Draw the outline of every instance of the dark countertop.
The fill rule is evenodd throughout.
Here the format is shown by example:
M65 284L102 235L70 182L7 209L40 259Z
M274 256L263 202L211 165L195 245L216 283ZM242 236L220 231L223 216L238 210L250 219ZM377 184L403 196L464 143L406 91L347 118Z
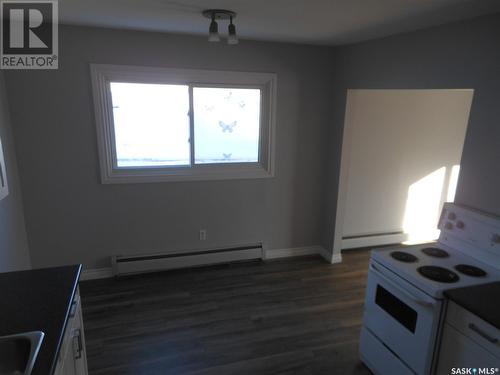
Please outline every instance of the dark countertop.
M54 370L67 321L71 304L75 294L81 270L81 265L69 266L4 273L0 273L0 336L30 331L43 331L45 335L31 375L51 375Z
M500 305L498 301L500 297L500 282L491 283L449 290L444 292L445 296L456 303L500 330Z

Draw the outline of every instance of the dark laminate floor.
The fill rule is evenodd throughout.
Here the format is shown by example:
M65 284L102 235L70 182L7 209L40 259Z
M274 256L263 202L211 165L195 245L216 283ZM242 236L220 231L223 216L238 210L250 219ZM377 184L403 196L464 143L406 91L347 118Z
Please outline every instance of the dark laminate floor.
M317 257L300 258L262 263L248 263L169 272L123 278L82 282L81 286L90 375L107 374L135 375L158 374L239 374L370 374L358 359L358 342L369 255L367 251L345 252L343 264L329 265Z

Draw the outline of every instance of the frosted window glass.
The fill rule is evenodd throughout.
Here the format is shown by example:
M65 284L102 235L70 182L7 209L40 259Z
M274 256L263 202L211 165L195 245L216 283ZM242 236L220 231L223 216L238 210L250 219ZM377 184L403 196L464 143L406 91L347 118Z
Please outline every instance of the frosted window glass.
M193 87L195 154L195 164L259 162L259 141L260 103L261 93L258 89L222 88Z
M118 167L144 167L190 165L189 125L189 89L187 85L146 84L138 83L124 83L110 82L112 98L117 164Z

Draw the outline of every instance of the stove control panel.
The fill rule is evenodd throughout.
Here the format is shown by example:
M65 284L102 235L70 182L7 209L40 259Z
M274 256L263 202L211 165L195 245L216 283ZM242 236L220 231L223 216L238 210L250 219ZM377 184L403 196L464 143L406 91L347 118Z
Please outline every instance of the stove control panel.
M491 215L472 209L451 203L445 203L438 226L441 231L438 241L449 246L462 249L477 259L487 263L499 265L500 270L500 217Z

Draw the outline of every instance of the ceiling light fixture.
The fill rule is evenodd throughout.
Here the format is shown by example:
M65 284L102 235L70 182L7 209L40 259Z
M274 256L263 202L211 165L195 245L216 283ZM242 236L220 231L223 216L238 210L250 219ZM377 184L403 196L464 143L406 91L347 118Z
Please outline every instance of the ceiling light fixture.
M209 33L208 42L220 42L220 37L218 31L218 27L217 20L229 20L228 33L228 38L227 43L233 45L239 43L238 38L236 34L236 28L233 22L233 18L237 17L235 12L229 10L219 9L207 9L202 12L203 16L212 20L209 27Z

